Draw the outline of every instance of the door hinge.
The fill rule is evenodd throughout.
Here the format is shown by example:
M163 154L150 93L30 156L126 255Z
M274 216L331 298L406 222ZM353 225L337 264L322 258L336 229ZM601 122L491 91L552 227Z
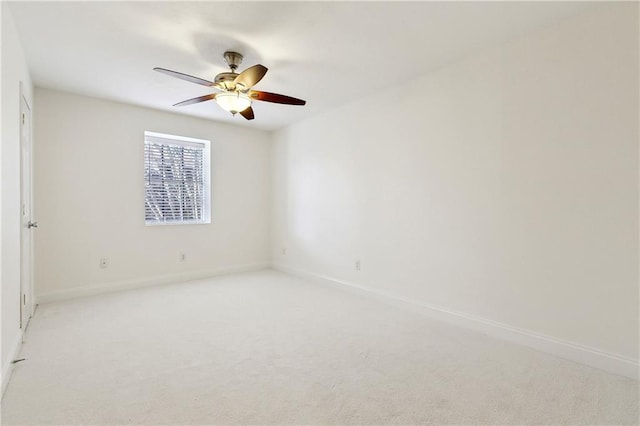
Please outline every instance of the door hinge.
M22 125L26 124L25 123L25 113L22 113Z
M23 294L23 305L27 306L26 305L26 294Z

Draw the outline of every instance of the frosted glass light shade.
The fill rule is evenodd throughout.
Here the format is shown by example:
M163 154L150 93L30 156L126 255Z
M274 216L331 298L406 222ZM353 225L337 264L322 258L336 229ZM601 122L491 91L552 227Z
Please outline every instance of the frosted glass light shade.
M216 94L215 101L225 110L235 114L235 113L243 111L251 105L251 98L247 95L241 92L224 92Z

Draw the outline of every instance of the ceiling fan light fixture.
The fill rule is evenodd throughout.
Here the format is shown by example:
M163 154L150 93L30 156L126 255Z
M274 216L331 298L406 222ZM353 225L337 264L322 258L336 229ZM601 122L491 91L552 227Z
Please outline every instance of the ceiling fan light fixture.
M234 91L232 92L224 92L216 94L215 100L219 105L223 109L234 114L243 111L251 106L252 99L246 94L238 91Z

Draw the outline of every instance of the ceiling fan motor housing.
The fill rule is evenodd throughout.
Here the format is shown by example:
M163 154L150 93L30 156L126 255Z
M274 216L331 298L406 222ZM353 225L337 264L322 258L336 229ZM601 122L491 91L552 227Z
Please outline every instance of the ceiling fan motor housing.
M235 78L239 75L234 72L224 72L219 74L215 78L215 86L223 90L235 90Z

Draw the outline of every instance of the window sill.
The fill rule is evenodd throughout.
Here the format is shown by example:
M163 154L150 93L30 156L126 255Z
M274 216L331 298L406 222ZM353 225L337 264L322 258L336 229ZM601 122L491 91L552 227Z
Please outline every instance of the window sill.
M145 220L145 226L151 227L162 226L185 225L206 225L211 223L210 219L207 221L174 221L152 222L146 222Z

